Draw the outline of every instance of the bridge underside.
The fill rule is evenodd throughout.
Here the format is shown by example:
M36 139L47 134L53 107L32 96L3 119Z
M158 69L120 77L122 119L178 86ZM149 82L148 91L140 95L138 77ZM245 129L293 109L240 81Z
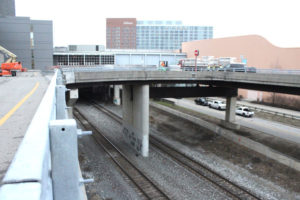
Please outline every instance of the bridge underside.
M149 87L149 85L135 85L127 84L125 85L114 85L114 87L102 86L94 86L91 91L102 94L96 96L102 96L104 100L113 99L114 104L118 105L122 104L123 124L122 133L129 146L133 148L137 153L145 157L147 157L149 153L149 98L166 98L171 97L175 98L180 97L225 97L227 102L226 115L222 124L230 128L237 128L234 123L235 121L235 112L237 89L222 87L198 87ZM110 94L113 90L113 96ZM103 96L107 95L107 97Z
M234 96L233 97L237 96L237 89L233 88L219 87L150 87L150 98L177 98L198 97L230 97Z
M231 88L236 89L240 88L241 89L245 89L261 91L272 92L288 94L296 95L300 95L300 89L297 87L288 86L272 85L257 84L251 83L232 82L220 81L195 81L189 80L191 81L131 81L123 82L125 81L105 82L95 82L75 83L69 84L68 83L67 88L73 89L78 88L85 88L94 86L113 85L121 85L125 84L136 85L143 85L147 84L151 85L160 84L201 84L218 87Z
M149 98L163 98L172 97L176 98L185 97L226 97L226 112L224 125L230 128L239 128L235 123L235 112L237 91L239 88L271 92L300 95L300 75L276 74L248 73L200 72L171 72L149 71L114 71L108 72L104 71L94 72L66 72L67 88L101 87L110 88L110 85L115 85L114 94L114 103L118 105L121 103L123 108L123 116L124 120L123 127L123 133L125 138L134 149L143 156L148 156L149 134ZM195 87L182 87L182 84L195 85ZM115 86L121 84L123 89L120 96L120 88ZM208 85L202 88L198 85ZM122 95L122 101L119 100Z

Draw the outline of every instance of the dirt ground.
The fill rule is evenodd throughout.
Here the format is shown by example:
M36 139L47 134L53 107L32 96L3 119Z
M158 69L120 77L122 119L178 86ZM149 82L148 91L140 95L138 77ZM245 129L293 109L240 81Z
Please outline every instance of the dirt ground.
M285 188L299 193L300 189L299 185L300 181L300 173L260 154L232 142L190 122L169 114L160 110L151 107L150 117L150 121L153 126L167 137L188 146L193 149L200 147L206 151L214 154L234 164L247 169L251 173L269 180Z

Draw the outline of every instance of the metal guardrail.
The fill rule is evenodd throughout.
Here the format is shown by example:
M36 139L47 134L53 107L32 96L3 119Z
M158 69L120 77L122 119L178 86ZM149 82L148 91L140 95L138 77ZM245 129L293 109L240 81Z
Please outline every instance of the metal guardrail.
M261 73L276 74L300 74L300 70L290 70L274 69L258 69L257 68L256 73Z
M155 66L119 66L109 65L105 65L103 66L79 66L71 67L61 66L62 71L65 72L91 72L108 71L156 71L159 69Z
M40 200L80 199L84 196L81 191L80 184L85 181L80 179L80 173L77 148L77 139L78 135L91 134L77 130L76 121L73 119L68 119L68 115L65 97L66 88L63 84L63 76L60 70L57 70L27 130L23 140L2 182L0 190L0 199L10 200L21 199Z
M218 72L236 73L258 73L275 74L300 74L300 70L291 70L273 69L260 69L256 68L254 72L254 69L252 68L246 68L246 70L240 69L233 69L227 70L229 69L224 68L220 70L216 69L209 69L205 67L198 67L197 70L199 72L205 71ZM182 71L195 71L195 67L184 67L183 66Z
M193 72L195 71L195 67L185 67L179 68L173 66L165 67L158 67L154 65L149 66L137 65L123 65L125 66L117 65L99 65L89 66L91 65L86 66L82 65L76 66L67 66L61 65L60 67L65 73L65 71L70 72L83 72L88 71L86 72L103 71L189 71ZM249 74L256 73L277 74L300 74L300 70L292 70L270 69L255 69L255 72L254 70L250 68L243 71L239 69L235 70L236 69L229 69L231 70L224 69L220 70L214 69L209 69L205 67L198 67L196 71L198 72L209 71L213 73L214 72L238 73L251 73Z

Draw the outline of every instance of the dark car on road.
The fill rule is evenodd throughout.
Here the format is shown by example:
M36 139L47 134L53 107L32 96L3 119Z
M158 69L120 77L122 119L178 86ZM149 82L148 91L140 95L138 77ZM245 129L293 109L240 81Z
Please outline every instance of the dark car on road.
M246 67L246 72L251 73L256 73L256 68L254 67Z
M208 102L206 98L202 97L198 98L197 98L194 100L197 105L201 105L206 106L208 105Z
M235 64L229 64L222 68L219 68L218 71L234 72L241 72L256 73L256 68L254 67L247 67L243 64L239 64L237 63Z

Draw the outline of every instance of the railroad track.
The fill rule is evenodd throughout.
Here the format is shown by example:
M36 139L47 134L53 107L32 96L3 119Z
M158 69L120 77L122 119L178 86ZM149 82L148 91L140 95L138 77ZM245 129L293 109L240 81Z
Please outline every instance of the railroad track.
M91 130L95 139L97 143L103 147L103 148L113 161L130 180L136 187L139 195L145 199L153 199L162 200L169 199L169 197L150 180L147 176L131 163L127 157L113 144L105 137L101 130L92 125L78 109L74 108L73 114L86 130Z
M169 156L179 164L194 174L208 181L213 185L219 188L234 199L261 199L261 198L250 192L246 189L229 180L221 175L215 172L205 165L196 161L192 158L180 152L166 143L161 141L153 135L150 135L150 142L151 146L155 148L156 150L161 152ZM93 101L92 105L97 109L106 114L119 123L122 124L122 118L110 110L100 105ZM157 132L157 131L150 127L151 132Z

